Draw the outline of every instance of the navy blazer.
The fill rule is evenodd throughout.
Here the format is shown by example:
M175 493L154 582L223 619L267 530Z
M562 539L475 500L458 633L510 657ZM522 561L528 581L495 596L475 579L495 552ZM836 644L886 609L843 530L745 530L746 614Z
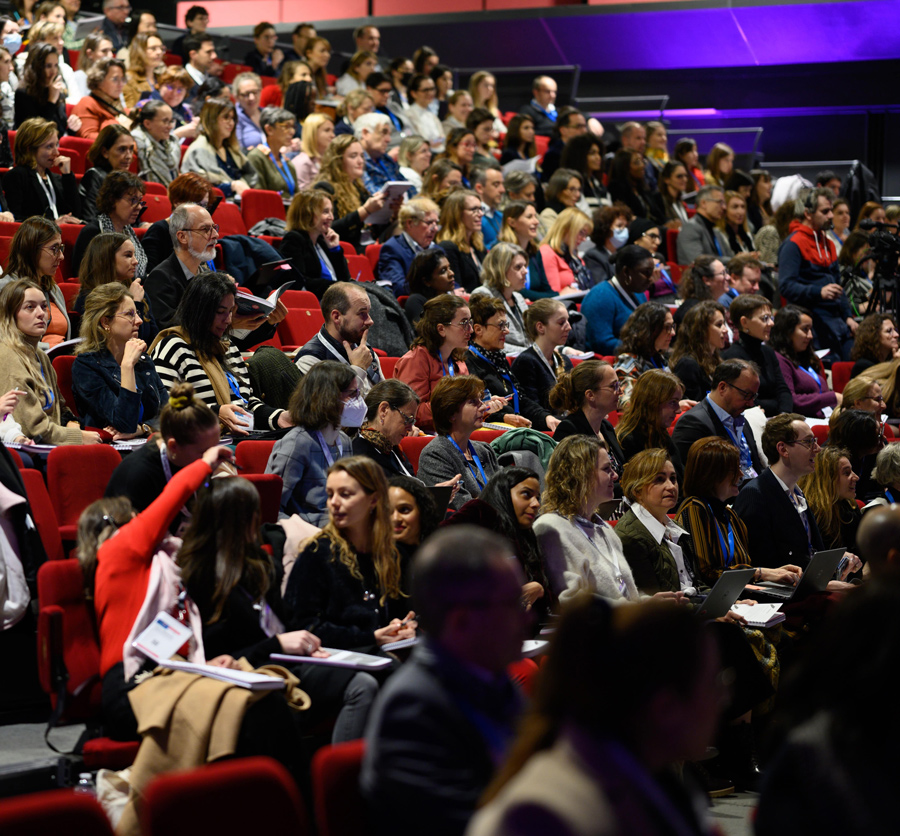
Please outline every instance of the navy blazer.
M766 469L757 478L749 480L742 488L732 507L745 524L748 532L748 548L753 565L774 568L787 564L795 564L805 569L809 561L809 544L816 550L822 550L824 546L814 515L810 509L805 515L809 525L809 539L799 514L770 469Z
M691 445L697 440L704 437L717 436L733 442L733 440L710 404L708 398L704 398L680 418L676 424L672 437L682 462L686 463ZM743 430L744 437L750 449L752 466L759 475L765 468L759 455L755 438L749 424L745 423Z
M390 281L392 290L395 296L410 295L407 280L408 273L416 254L403 235L401 234L391 238L381 246L377 267L377 279Z

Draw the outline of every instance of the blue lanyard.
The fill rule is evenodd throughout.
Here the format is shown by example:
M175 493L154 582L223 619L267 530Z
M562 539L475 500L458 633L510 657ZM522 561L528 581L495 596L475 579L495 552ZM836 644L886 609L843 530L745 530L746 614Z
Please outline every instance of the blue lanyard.
M329 466L333 465L335 460L331 453L327 444L325 441L321 431L316 431L315 434L321 449ZM343 458L343 449L339 435L335 444L338 454L338 459Z
M722 535L721 527L711 507L707 504L714 526L718 535L722 553L724 565L728 567L734 562L735 548L735 541L732 523L728 519L726 523L727 528L728 546L726 550L725 540Z
M55 399L52 387L48 386L45 396L45 404L43 408L43 412L48 412L52 409ZM39 361L39 367L44 381L46 384L46 376L42 366Z
M662 277L668 289L670 289L673 293L677 293L677 288L671 278L668 269L664 265L660 265L659 270Z
M519 414L519 397L516 389L512 382L511 375L494 366L499 375L508 383L509 387L512 391L513 401L513 405L515 414ZM491 365L493 365L473 344L468 347L475 355Z
M235 376L229 371L224 371L230 388L232 392L242 403L246 405L247 401L241 393Z
M456 370L451 358L448 358L446 366L445 366L443 358L439 351L439 360L440 360L443 372L443 376L447 376L448 372L451 377L455 376Z
M726 425L722 422L724 428L735 445L739 450L742 463L745 468L752 466L752 457L748 446L741 430L736 437Z
M557 119L558 113L558 109L551 113L547 110L538 104L536 100L532 99L531 103L533 107L542 113L551 121L555 123Z
M274 155L270 152L268 156L281 174L284 180L290 195L293 195L295 191L295 182L293 176L288 172L291 167L284 159L284 168L275 160Z
M889 489L885 489L884 494L892 504L896 503Z
M479 483L478 475L455 440L448 434L448 438L463 458L477 484L481 485L482 488L486 486L487 480L482 464L471 442L467 442L467 448L473 459L481 476L481 482Z
M811 367L800 367L815 380L820 390L821 390L822 384L821 379L818 373Z

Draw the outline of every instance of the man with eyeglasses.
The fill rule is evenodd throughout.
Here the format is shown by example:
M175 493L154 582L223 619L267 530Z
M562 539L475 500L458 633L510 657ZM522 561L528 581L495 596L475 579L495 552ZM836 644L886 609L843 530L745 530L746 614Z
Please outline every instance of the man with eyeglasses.
M427 197L417 197L402 205L398 216L401 232L383 244L380 251L376 271L377 278L381 281L389 281L393 292L396 297L410 294L406 277L416 255L435 246L434 240L439 230L439 207Z
M812 554L824 546L814 515L797 483L802 476L813 472L819 447L815 437L802 415L788 412L774 417L767 422L762 438L763 449L770 467L743 486L734 504L734 509L744 522L748 532L748 545L752 563L757 566L773 568L793 564L805 569Z
M102 8L105 17L102 27L102 31L112 41L114 53L128 44L127 26L127 20L131 10L131 6L128 0L104 0Z
M721 362L713 372L712 383L713 387L708 396L682 415L674 427L673 439L682 461L686 462L691 445L698 439L716 435L729 441L737 447L741 456L742 483L762 472L763 467L752 430L743 417L743 412L755 405L760 384L759 368L753 363L739 358Z
M574 137L584 135L588 130L588 124L587 117L576 108L568 106L561 108L558 112L556 124L552 132L550 143L541 162L541 178L544 183L548 182L553 173L560 167L562 154L569 141Z
M371 96L375 105L375 112L387 116L391 121L391 136L388 149L398 146L402 140L404 135L410 135L414 133L412 125L400 105L392 101L391 95L393 88L391 80L387 75L377 71L369 74L365 81L366 90Z
M485 250L488 250L497 242L502 224L502 213L500 208L505 192L503 172L498 163L486 165L481 165L474 167L470 174L473 190L481 197L483 210L482 221L482 232Z
M733 253L726 239L716 235L715 224L722 216L725 210L724 192L720 186L709 185L702 188L697 192L696 202L697 210L695 216L682 226L677 239L677 248L678 264L686 265L691 264L701 255L719 256L724 259L731 259Z

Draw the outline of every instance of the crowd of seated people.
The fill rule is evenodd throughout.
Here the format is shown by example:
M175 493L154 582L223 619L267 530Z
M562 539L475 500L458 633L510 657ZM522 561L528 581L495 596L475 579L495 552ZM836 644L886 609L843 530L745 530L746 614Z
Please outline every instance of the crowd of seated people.
M702 759L715 741L726 784L759 789L754 736L786 669L803 658L834 610L871 582L862 566L895 559L865 534L900 495L900 463L882 417L900 418L900 352L894 316L865 308L848 278L866 282L874 269L862 220L890 221L883 205L866 202L855 224L829 177L773 212L769 172L736 170L734 150L718 142L702 161L692 140L670 149L663 123L626 123L611 140L580 110L556 105L557 81L539 75L518 114L503 111L494 74L478 71L454 92L452 72L429 46L388 63L373 25L358 28L349 63L331 79L333 46L304 24L283 49L272 24L262 21L230 91L215 79L221 67L202 7L190 9L181 67L166 66L152 13L135 13L133 32L116 20L119 0L106 0L108 26L82 44L77 73L64 60L68 28L40 6L9 92L0 47L0 94L14 149L0 126L3 220L17 223L0 280L0 471L6 515L20 482L4 444L43 473L34 445L91 445L107 440L131 443L102 500L83 511L78 551L95 620L108 733L135 740L142 694L154 695L150 664L129 643L161 609L193 626L185 658L227 666L266 664L271 652L322 657L324 647L361 650L387 660L376 675L290 662L313 708L288 715L281 696L267 696L240 715L242 743L255 732L303 784L300 737L329 722L333 742L368 737L361 787L369 805L398 831L418 813L461 835L494 778L472 833L511 833L524 788L563 820L585 800L561 804L586 779L608 794L601 816L641 816L627 794L647 792L683 832L701 832L686 788L668 768ZM249 314L239 304L242 284L271 251L245 275L218 252L226 240L220 199L236 214L249 189L273 192L285 207L285 228L274 243L302 277L270 314ZM754 580L798 584L816 550L846 548L847 556L811 611L791 603L785 628L753 631L733 613L711 626L682 616L724 573L752 568ZM524 640L561 614L549 653L547 686L515 741L522 696L509 677ZM34 566L7 558L2 641L34 636ZM270 443L264 471L280 478L279 525L264 525L257 492L229 463L245 440ZM595 658L577 666L564 649L592 630L597 647L657 683L609 682ZM658 686L686 730L711 706L703 730L671 741L665 712L650 697ZM294 348L284 339L296 311L323 324ZM405 348L387 359L368 342L380 328L392 328ZM141 220L156 187L165 188L172 211ZM729 697L718 692L719 652L738 678ZM50 360L56 346L78 337L71 366ZM844 393L835 389L835 363L854 363ZM388 656L386 644L418 637L416 650ZM315 101L343 97L337 113L315 111ZM535 169L536 138L551 145ZM581 758L602 758L596 775Z

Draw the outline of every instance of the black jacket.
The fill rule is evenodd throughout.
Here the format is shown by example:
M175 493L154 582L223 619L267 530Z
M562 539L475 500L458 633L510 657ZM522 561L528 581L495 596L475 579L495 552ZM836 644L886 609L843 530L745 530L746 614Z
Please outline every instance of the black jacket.
M559 441L571 435L583 435L596 436L584 412L578 409L566 417L558 426L554 433L554 440ZM604 419L601 425L600 434L607 443L615 471L621 476L623 465L625 461L625 455L615 433L615 429L608 420ZM618 491L618 482L616 486Z
M739 336L739 341L721 353L724 359L737 358L754 362L760 368L760 383L758 405L762 407L768 417L783 413L793 412L793 397L784 379L775 351L760 340L742 332Z
M712 386L712 381L693 357L685 355L671 368L672 373L678 376L684 385L684 397L691 400L700 401L704 399L710 391Z
M776 568L786 564L796 564L804 570L809 561L809 546L816 550L823 549L823 542L813 513L809 509L805 515L809 526L809 539L799 514L770 469L766 469L756 478L751 480L744 485L734 503L734 509L747 527L749 553L754 566Z
M734 442L729 433L710 405L708 398L704 398L680 418L676 424L672 437L682 461L686 463L689 450L694 441L711 436L716 436ZM744 437L750 449L752 465L758 474L765 469L759 455L756 442L751 427L745 423L743 429Z
M521 384L521 392L530 399L537 402L542 408L550 412L549 393L556 383L556 377L541 357L537 355L538 348L531 346L516 357L511 368ZM572 362L563 354L563 371L567 372L572 370Z
M331 279L323 276L323 268L314 245L306 231L297 229L289 232L283 237L280 252L283 258L293 258L293 263L304 279L304 288L313 292L319 299L332 283ZM332 250L322 247L326 254L339 281L350 281L351 279L347 262L342 249ZM302 289L295 285L294 289Z
M31 118L42 118L55 124L60 138L68 133L65 101L62 97L55 103L47 102L40 102L26 92L24 86L20 86L15 92L14 98L15 118L15 130L19 128L24 121Z
M151 224L140 241L148 260L147 268L148 274L153 270L174 252L174 248L167 219L161 219Z
M79 185L79 193L81 201L81 213L79 217L87 223L95 221L99 213L96 202L100 188L109 172L93 166L85 172Z
M387 479L397 475L415 475L415 469L411 463L402 451L398 445L389 454L382 453L365 437L358 435L352 440L352 455L366 456L376 462L383 470ZM405 473L400 466L398 458L406 469Z
M454 242L444 241L438 244L445 252L450 266L455 276L456 280L469 294L481 285L481 271L472 258L470 253L462 253ZM474 251L479 261L482 265L486 255L485 251Z
M18 164L2 177L3 187L9 207L17 222L22 222L33 216L53 218L45 191L42 187L34 170ZM49 177L55 193L58 215L70 214L81 218L81 202L78 189L78 184L73 174L61 175L50 172Z

